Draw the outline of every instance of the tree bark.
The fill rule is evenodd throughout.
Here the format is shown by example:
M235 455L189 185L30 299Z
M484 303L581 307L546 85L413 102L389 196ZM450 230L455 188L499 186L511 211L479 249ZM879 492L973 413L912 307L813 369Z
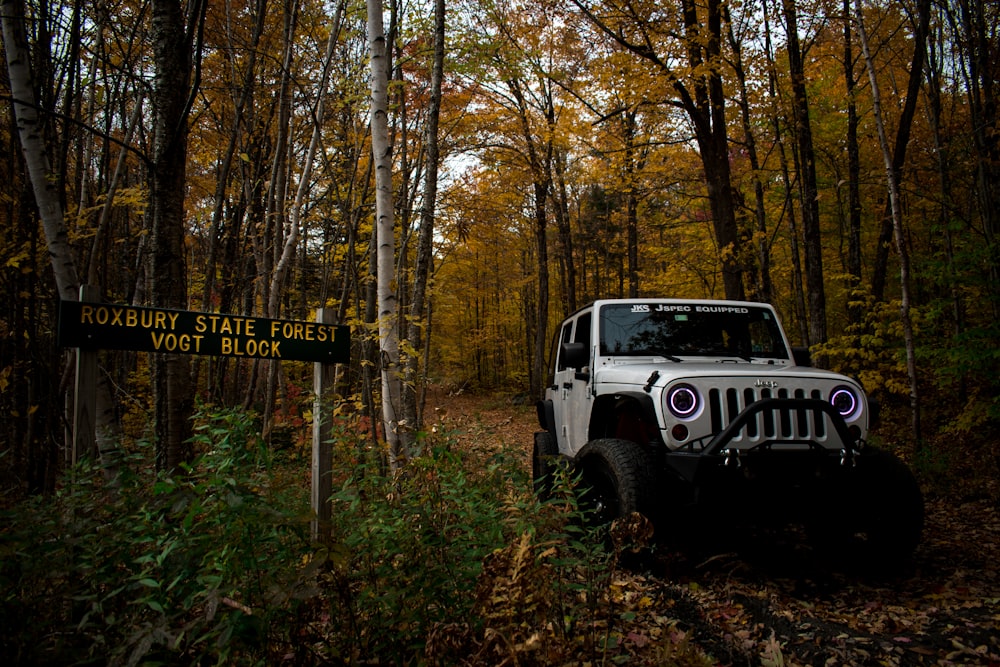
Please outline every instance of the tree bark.
M565 302L563 310L564 316L576 311L578 306L577 287L577 274L573 238L571 231L567 186L565 177L566 171L566 152L562 150L557 150L554 155L554 167L557 191L556 195L555 216L560 244L565 290Z
M60 299L74 301L79 299L80 285L72 247L69 242L60 192L57 184L63 182L53 172L42 129L42 124L35 96L35 87L25 26L24 6L21 0L4 0L0 5L0 17L13 105L20 143L46 240L48 253ZM107 456L118 447L121 432L114 410L113 396L106 373L98 372L98 379L95 421L95 448L102 459L107 475L113 474L116 468ZM94 452L79 452L86 455Z
M843 66L847 101L847 118L848 122L846 135L848 163L847 183L848 191L848 251L847 272L849 277L848 318L850 324L860 324L863 317L863 311L860 305L852 305L861 301L849 292L859 289L862 284L861 227L860 168L860 150L858 142L858 133L859 121L855 99L857 84L854 72L854 64L852 26L850 0L843 0L844 42Z
M895 187L899 188L906 157L912 125L920 95L920 88L926 56L926 44L929 27L930 4L928 0L919 0L917 4L918 10L918 19L914 29L914 48L910 66L906 97L900 114L892 154L892 172L896 181ZM888 267L888 257L894 234L894 222L891 208L892 201L886 203L878 241L876 258L872 276L872 292L875 298L880 301L884 299ZM859 24L859 31L863 28Z
M386 39L384 32L381 0L367 0L368 39L371 65L371 130L376 186L375 196L376 201L378 321L382 383L382 415L385 437L387 442L390 468L397 471L404 463L408 455L408 444L400 424L402 414L400 357L398 331L398 306L395 288L395 238L392 181L392 148L389 137L388 118L388 63Z
M959 0L958 4L961 14L960 29L956 30L968 45L967 80L968 103L971 115L975 150L976 195L983 222L983 233L985 238L989 276L989 292L992 303L994 317L1000 319L1000 103L997 99L997 88L1000 83L998 49L996 37L996 20L995 3L991 0Z
M421 429L422 417L418 404L418 393L423 385L423 380L420 376L421 357L418 353L422 346L422 339L430 338L430 324L426 296L433 255L433 236L435 220L440 154L438 135L445 50L445 24L446 0L435 0L434 19L434 50L430 86L430 98L426 121L424 142L426 155L420 224L414 271L407 337L409 345L404 393L405 403L405 419L412 429Z
M528 107L522 87L522 82L516 79L509 79L506 84L517 104L517 111L526 150L528 166L531 172L533 199L533 227L537 257L537 299L535 311L533 350L529 390L532 395L540 395L545 370L545 355L548 343L547 325L549 302L549 274L547 233L548 219L546 207L551 188L551 170L552 142L551 131L539 148L539 141L531 129ZM544 93L545 107L542 112L551 124L550 112L552 100L550 92Z
M919 454L922 449L922 438L920 412L920 400L915 355L914 333L910 313L910 263L902 226L902 215L899 191L899 176L895 166L895 161L890 148L881 109L881 95L867 33L863 18L863 0L856 0L856 16L859 37L869 76L873 100L873 112L885 169L895 241L900 264L900 284L901 290L900 313L903 330L907 371L910 386L911 424L915 453Z
M751 117L751 107L748 90L746 72L742 56L742 45L736 38L730 21L728 29L730 47L735 55L733 63L739 92L739 103L741 123L744 134L744 141L751 170L754 194L754 202L755 240L759 273L750 298L767 303L772 302L773 288L770 267L770 248L767 229L766 206L761 168ZM764 31L769 29L765 22Z
M150 190L151 239L149 272L153 305L165 308L186 309L188 305L184 251L187 124L194 33L202 19L200 14L186 18L179 0L153 0L151 26L155 73L153 91L154 135ZM159 470L171 470L189 458L188 439L191 432L189 420L193 409L189 357L170 354L153 354L153 381L156 418L156 465Z
M809 326L809 345L824 343L827 339L826 305L822 256L822 237L820 220L816 169L803 61L797 26L797 11L794 0L782 0L787 39L787 48L793 95L793 112L799 159L803 239L805 254L805 265Z
M13 104L21 146L44 231L59 296L66 300L78 300L79 284L78 274L63 217L58 175L54 173L43 135L43 126L36 101L33 74L31 68L30 49L24 27L25 18L23 0L4 0L0 6L4 43Z

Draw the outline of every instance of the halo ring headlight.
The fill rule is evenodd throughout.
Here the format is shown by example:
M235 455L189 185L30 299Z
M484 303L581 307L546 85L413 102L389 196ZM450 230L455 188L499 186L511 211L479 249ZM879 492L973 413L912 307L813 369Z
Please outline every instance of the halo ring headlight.
M861 401L856 390L846 385L839 385L832 390L829 397L829 401L841 416L845 419L849 419L856 416L860 409Z
M698 411L700 407L701 401L700 397L696 389L690 384L683 383L674 386L669 391L667 395L667 407L674 416L680 419L687 419L693 417Z

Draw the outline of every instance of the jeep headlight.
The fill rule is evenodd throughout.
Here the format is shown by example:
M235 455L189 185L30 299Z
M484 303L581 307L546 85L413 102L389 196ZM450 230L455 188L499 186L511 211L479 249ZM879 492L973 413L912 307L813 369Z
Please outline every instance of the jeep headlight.
M849 420L857 416L861 406L861 401L856 390L846 385L839 385L832 390L829 397L829 401L837 411L845 420Z
M700 406L701 402L700 396L696 389L690 384L682 383L674 386L669 389L666 400L667 406L670 412L676 417L680 419L688 419L693 417L697 412Z

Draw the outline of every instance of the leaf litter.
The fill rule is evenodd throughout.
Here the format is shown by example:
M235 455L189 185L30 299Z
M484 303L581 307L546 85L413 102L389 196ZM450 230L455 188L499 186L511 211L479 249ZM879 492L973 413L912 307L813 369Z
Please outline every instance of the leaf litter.
M961 501L946 497L928 497L923 539L911 563L900 564L898 571L877 576L843 563L828 563L796 539L775 539L773 535L758 536L759 542L723 553L700 554L664 549L643 560L641 566L617 572L606 602L614 608L618 641L606 655L615 664L677 664L793 666L798 665L977 665L1000 666L1000 494L994 492L988 496ZM437 422L452 431L461 446L483 456L499 448L524 446L526 466L530 466L530 444L535 425L534 409L492 399L438 396ZM518 637L522 647L531 647L537 636Z

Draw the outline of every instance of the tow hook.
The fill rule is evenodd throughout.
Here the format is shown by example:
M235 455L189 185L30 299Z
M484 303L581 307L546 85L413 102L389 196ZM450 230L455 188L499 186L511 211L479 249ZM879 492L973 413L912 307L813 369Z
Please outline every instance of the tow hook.
M733 466L737 468L743 467L740 458L740 449L728 448L721 453L725 455L724 466L727 467Z
M845 448L840 450L840 465L846 467L856 467L856 460L853 451Z

